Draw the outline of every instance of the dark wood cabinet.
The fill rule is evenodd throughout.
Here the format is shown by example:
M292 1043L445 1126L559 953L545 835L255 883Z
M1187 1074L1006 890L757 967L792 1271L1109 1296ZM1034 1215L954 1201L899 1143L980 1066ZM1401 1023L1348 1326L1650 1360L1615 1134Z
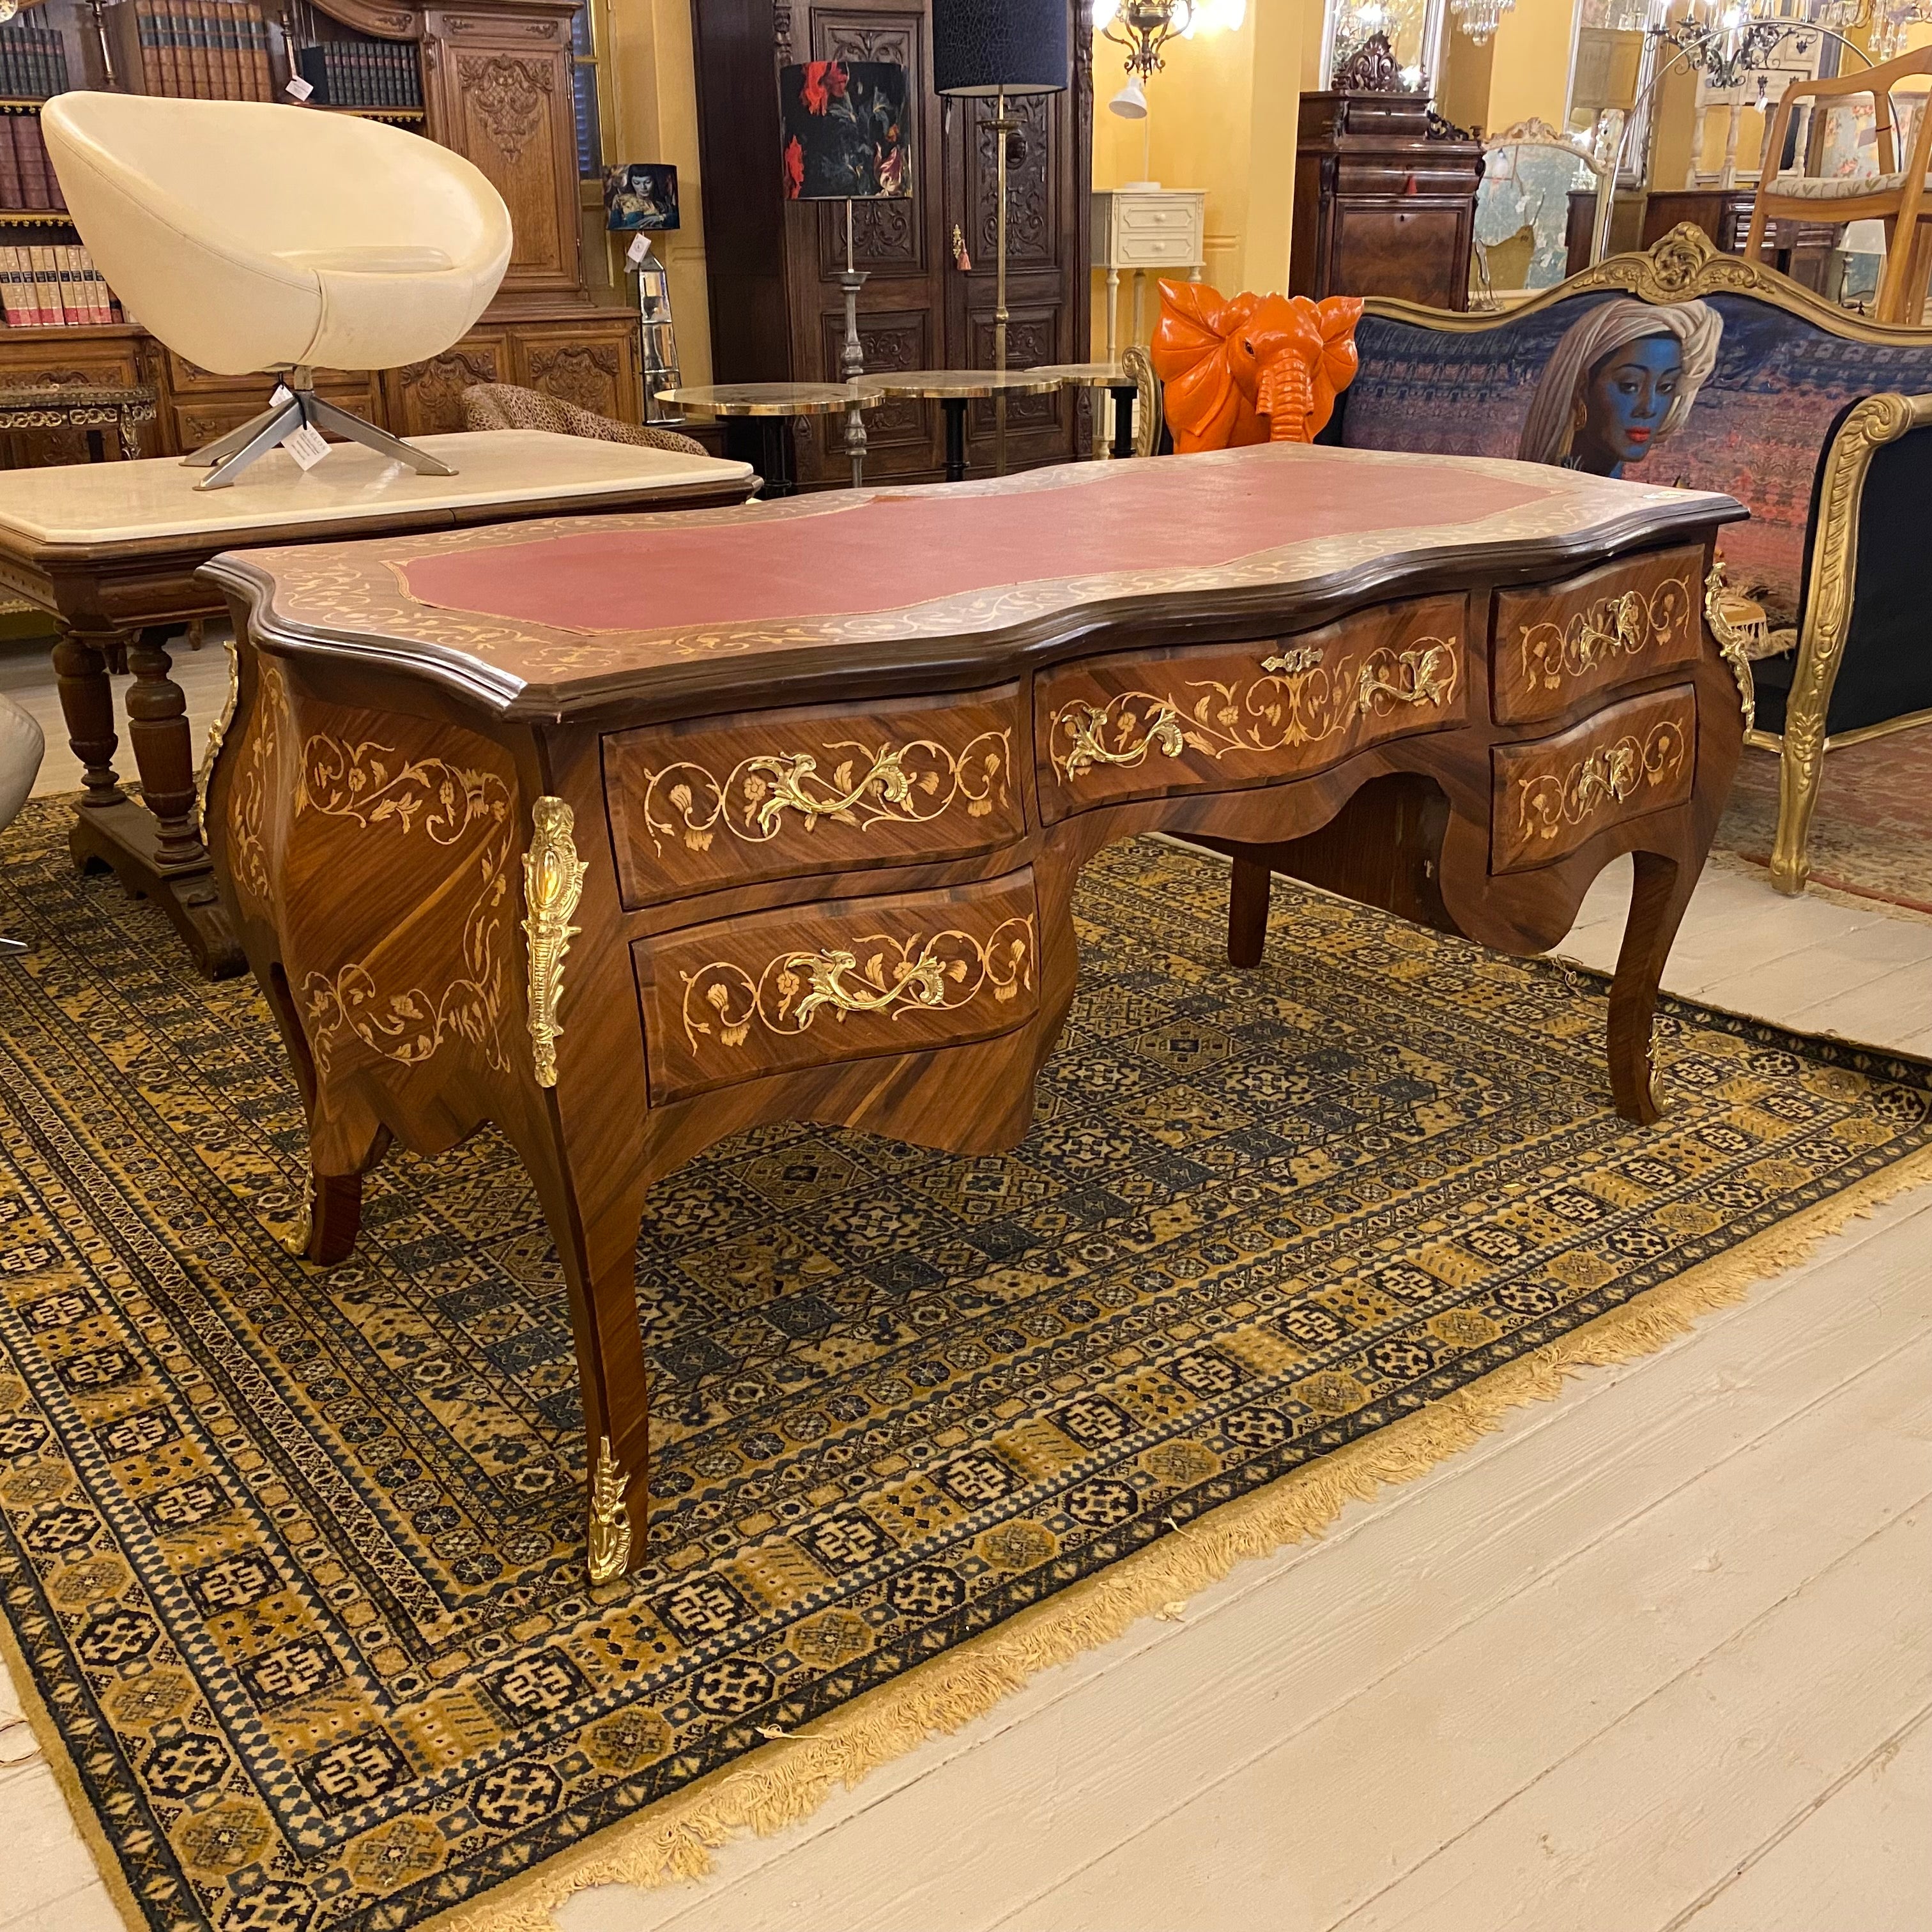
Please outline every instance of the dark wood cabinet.
M1753 187L1714 187L1675 190L1654 190L1619 197L1613 209L1611 250L1648 249L1682 224L1697 227L1725 254L1742 254L1756 194ZM1831 255L1842 238L1844 224L1780 218L1770 224L1772 265L1815 292L1823 292ZM1567 272L1574 274L1588 266L1595 191L1572 191L1567 234Z
M782 193L778 70L784 64L818 59L893 60L913 76L911 197L854 204L854 261L868 278L858 302L866 369L879 372L993 364L997 212L992 102L941 99L932 89L929 6L900 0L844 0L825 5L766 0L694 0L693 14L715 380L836 381L844 329L844 203L787 201ZM1009 105L1019 130L1009 172L1008 358L1011 367L1087 359L1089 332L1088 216L1093 90L1090 38L1074 14L1072 86L1064 94L1018 96ZM868 477L880 480L934 478L944 472L943 418L938 405L904 400L867 412ZM1017 469L1076 454L1079 392L1009 400L1010 464ZM806 486L846 481L841 418L814 418L795 424L797 477ZM989 403L968 412L969 461L977 469L991 465L994 416Z
M1474 140L1432 136L1426 95L1327 91L1301 95L1291 248L1290 292L1318 298L1332 295L1387 296L1454 310L1466 309L1475 198L1483 169L1481 145Z

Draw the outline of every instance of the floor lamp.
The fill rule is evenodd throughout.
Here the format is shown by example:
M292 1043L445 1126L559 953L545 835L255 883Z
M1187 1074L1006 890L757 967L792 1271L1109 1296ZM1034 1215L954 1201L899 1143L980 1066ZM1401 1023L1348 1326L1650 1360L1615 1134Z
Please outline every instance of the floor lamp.
M857 296L868 278L854 264L853 202L908 197L912 193L908 122L908 84L905 68L892 62L822 61L786 66L780 70L784 182L788 200L844 201L845 267L838 277L844 302L844 334L840 355L840 380L849 382L864 371L863 352L857 324ZM845 447L854 488L862 484L867 441L862 412L856 406L846 412Z
M943 96L993 98L997 199L995 370L1006 371L1009 315L1006 300L1008 143L1018 124L1007 117L1009 95L1064 91L1071 82L1070 26L1072 9L1067 0L933 0L932 23L935 88ZM1006 398L1002 391L994 394L997 473L1006 471Z

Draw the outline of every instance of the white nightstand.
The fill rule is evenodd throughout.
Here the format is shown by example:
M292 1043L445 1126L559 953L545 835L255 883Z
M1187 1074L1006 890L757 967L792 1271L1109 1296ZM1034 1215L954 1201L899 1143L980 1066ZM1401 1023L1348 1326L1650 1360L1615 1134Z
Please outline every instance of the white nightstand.
M1187 270L1190 280L1198 280L1204 260L1204 191L1130 186L1091 194L1092 266L1108 271L1108 360L1116 358L1118 290L1122 270L1135 274L1132 338L1138 342L1142 332L1142 274L1149 269L1169 273Z

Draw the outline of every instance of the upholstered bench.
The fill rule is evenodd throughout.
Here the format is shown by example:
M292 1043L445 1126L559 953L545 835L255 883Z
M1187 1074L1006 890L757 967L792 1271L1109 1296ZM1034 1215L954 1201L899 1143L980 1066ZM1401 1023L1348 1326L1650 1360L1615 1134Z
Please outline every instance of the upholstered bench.
M1932 495L1932 328L1880 326L1826 304L1785 277L1716 252L1700 231L1683 226L1645 253L1616 256L1502 314L1455 314L1372 298L1355 332L1360 368L1320 440L1355 448L1516 457L1729 494L1749 506L1751 520L1726 528L1719 546L1730 590L1762 606L1768 638L1739 635L1720 586L1708 598L1713 628L1757 661L1750 742L1781 752L1780 803L1772 874L1780 890L1801 892L1807 878L1806 842L1826 750L1932 720L1932 601L1925 596L1925 518Z

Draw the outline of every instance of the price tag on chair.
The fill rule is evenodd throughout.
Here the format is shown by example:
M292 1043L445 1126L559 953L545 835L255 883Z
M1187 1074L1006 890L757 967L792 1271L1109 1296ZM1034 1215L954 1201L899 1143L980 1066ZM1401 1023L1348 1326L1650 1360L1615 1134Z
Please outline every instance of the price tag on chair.
M320 432L311 424L302 423L281 440L281 446L286 449L304 472L311 469L329 453L329 446Z
M651 245L649 236L640 231L634 236L626 251L626 260L632 267L640 267L650 255Z
M292 77L286 85L285 92L298 102L306 102L314 92L312 84L298 74Z

